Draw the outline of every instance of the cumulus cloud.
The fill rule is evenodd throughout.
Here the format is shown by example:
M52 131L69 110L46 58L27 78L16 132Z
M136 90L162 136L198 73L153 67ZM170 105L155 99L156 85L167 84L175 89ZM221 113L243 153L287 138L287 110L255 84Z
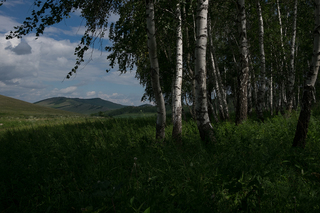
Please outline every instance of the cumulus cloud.
M16 47L12 47L11 43L7 48L6 46L5 50L10 50L16 54L18 55L22 55L31 54L31 49L32 49L30 45L26 42L22 40Z
M64 94L71 93L75 91L76 89L77 91L77 87L75 86L71 86L63 89L60 89L60 92Z
M139 81L135 78L136 72L137 71L128 72L124 74L122 74L119 72L117 72L113 71L104 76L103 79L108 82L111 82L123 85L139 85Z
M108 94L105 93L101 91L98 93L98 97L102 99L110 101L116 103L124 105L139 105L144 104L140 101L141 97L141 96L137 94L128 94L130 95L116 93Z
M14 18L1 15L0 16L0 32L6 33L12 30L13 30L13 26L17 26L20 25Z
M89 97L96 95L95 94L97 93L94 91L90 91L85 94Z

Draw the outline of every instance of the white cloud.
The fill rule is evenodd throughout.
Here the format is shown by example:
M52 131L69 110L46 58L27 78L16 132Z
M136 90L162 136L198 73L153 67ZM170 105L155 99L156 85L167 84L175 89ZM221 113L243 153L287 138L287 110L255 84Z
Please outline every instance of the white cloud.
M129 95L121 94L117 93L107 94L101 91L98 93L98 97L102 99L110 101L116 103L124 105L139 105L144 104L140 101L141 97L138 95L132 95L134 94Z
M85 94L89 97L96 95L95 94L97 93L94 91L90 91Z
M60 92L64 94L71 93L75 91L76 89L77 91L77 87L75 86L71 86L63 89L60 89Z
M0 16L0 32L7 33L15 29L12 27L20 25L18 22L16 22L14 18L1 15Z
M3 2L3 5L1 6L5 7L9 7L8 8L16 6L18 4L25 4L25 1L23 0L10 0Z
M122 85L139 85L139 80L135 78L136 72L137 71L128 72L124 74L119 74L121 73L117 71L114 71L110 72L105 76L103 78L105 81L110 82L116 83Z

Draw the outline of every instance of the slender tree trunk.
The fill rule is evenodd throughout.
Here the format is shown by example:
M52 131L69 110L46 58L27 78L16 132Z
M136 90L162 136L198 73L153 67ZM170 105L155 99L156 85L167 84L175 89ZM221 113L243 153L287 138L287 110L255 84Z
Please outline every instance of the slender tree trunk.
M219 121L217 115L215 111L211 100L212 100L211 96L211 92L208 91L207 93L208 109L209 116L210 120L212 120L212 116L216 123L220 122ZM211 116L209 115L213 115Z
M223 108L224 114L226 119L229 119L229 112L228 108L227 99L226 90L224 86L225 85L222 81L221 74L220 75L219 65L218 67L215 63L216 67L217 78L220 90L222 101ZM217 61L215 52L214 48L212 48L213 54L213 58L215 62Z
M188 71L189 78L191 81L191 98L188 98L192 101L192 105L189 109L191 115L194 120L195 120L195 83L194 72L191 65L191 58L190 47L189 32L188 25L185 25L185 41L184 43L186 47L185 49L187 50L187 56L186 60L187 68L186 70ZM183 11L185 19L186 19L186 16L185 5L184 3ZM195 35L193 38L195 42ZM189 105L187 106L189 107ZM192 12L193 14L193 11Z
M251 77L251 73L249 70L248 83L248 114L249 116L252 112L252 103L253 105L252 98L252 92Z
M269 100L270 99L269 101L270 107L270 113L272 117L273 115L273 76L272 69L272 65L271 63L270 72L271 72L270 75L269 85L270 89L270 93L269 98L270 96Z
M280 28L280 37L281 45L282 49L283 59L281 63L280 71L281 87L280 85L281 94L280 98L281 102L280 110L283 115L284 113L284 107L287 105L285 81L285 73L284 69L286 61L286 57L284 48L283 35L283 31L281 15L280 8L279 0L277 0L278 19L279 20Z
M222 88L223 100L224 111L227 119L229 119L230 118L229 113L229 109L227 99L227 93L226 89L227 90L225 86L226 84L226 78L227 70L225 66L224 67L222 74L224 77L224 81L222 81L221 76L222 75L218 75L218 77L220 76L221 87ZM218 68L217 71L219 73L220 73Z
M208 21L208 29L209 45L210 49L209 47L210 60L212 67L213 81L214 79L214 86L216 91L218 103L220 113L221 117L222 120L226 120L225 113L224 113L222 97L222 92L218 80L218 76L216 68L215 59L213 55L213 46L211 28L211 21L209 16Z
M154 94L156 102L157 108L157 113L156 134L156 138L161 140L164 139L165 135L166 115L165 104L161 88L159 76L159 68L157 52L157 46L155 33L154 10L154 5L153 0L146 0L146 17L147 25L148 43L147 43L150 61L150 69L152 81L152 87Z
M288 78L288 96L287 109L290 113L293 107L294 90L295 76L295 68L294 64L295 52L296 34L296 29L297 11L297 0L295 0L294 11L293 31L293 35L291 45L290 67L290 72Z
M172 137L179 143L181 143L182 125L182 106L181 97L182 79L183 69L182 71L183 59L183 55L182 57L183 51L182 30L182 22L181 18L180 1L177 5L177 7L176 14L178 19L177 34L177 43L176 64L176 71L174 85L174 91L173 95L174 99L173 106L173 115L174 113L173 120L173 128Z
M260 2L260 0L258 0L257 5L258 9L259 21L259 36L260 56L260 82L259 86L257 111L257 116L259 119L263 121L264 120L263 115L263 111L265 107L265 84L266 86L265 79L265 60L264 41L264 29L262 13Z
M314 41L312 61L309 71L307 74L306 82L305 83L302 101L302 107L299 118L295 135L293 142L293 147L300 147L304 148L306 144L305 140L308 132L308 127L311 113L311 109L312 101L314 100L315 84L317 77L319 69L320 63L320 0L315 0L315 22L314 37Z
M195 118L196 120L196 75L195 70L192 80L192 87L193 101L192 110ZM193 36L195 43L197 42L196 27L196 19L194 15L195 14L193 9L192 8L193 24ZM192 1L194 0L190 0L190 4L192 5ZM194 54L196 55L196 48Z
M208 114L207 98L206 83L206 57L207 35L207 22L208 4L209 0L198 0L197 13L197 38L195 50L195 59L196 57L195 66L196 88L196 117L198 129L200 134L201 140L208 142L215 141L213 129Z
M246 23L245 1L246 0L238 0L237 4L238 6L239 14L238 12L239 31L240 35L241 61L241 70L239 71L238 78L238 93L236 115L236 123L237 125L242 123L243 121L247 119L247 92L248 76L249 72L248 63L248 44L247 40Z
M298 80L297 86L298 84L297 91L296 105L296 109L294 110L297 110L300 105L300 77Z
M258 98L258 92L257 83L255 75L255 71L253 65L250 53L248 56L250 69L249 70L249 74L248 78L250 82L252 91L251 93L252 97L251 96L252 101L251 102L251 106L252 108L256 107L258 103L257 104ZM248 102L249 104L249 101Z

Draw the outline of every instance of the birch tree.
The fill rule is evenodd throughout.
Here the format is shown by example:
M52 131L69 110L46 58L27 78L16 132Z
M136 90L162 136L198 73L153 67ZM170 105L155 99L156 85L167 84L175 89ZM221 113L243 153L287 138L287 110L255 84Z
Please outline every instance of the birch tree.
M218 81L218 74L216 68L215 60L213 54L214 50L213 49L212 39L211 26L211 21L209 16L208 18L208 27L209 47L209 53L210 63L212 67L212 71L214 84L214 87L216 91L216 97L218 102L218 106L221 118L224 120L226 119L223 107L222 94L221 88Z
M288 78L288 90L287 109L290 113L293 107L294 92L295 74L295 68L294 64L295 54L296 33L296 28L297 28L296 24L297 20L297 0L295 0L294 9L293 31L293 34L291 44L290 64L290 72Z
M172 137L181 143L182 125L182 109L181 94L183 65L183 58L182 53L183 55L182 25L181 12L180 5L180 1L179 1L176 7L177 7L176 12L176 16L178 20L178 23L176 31L177 31L177 39L176 46L177 44L176 55L176 70L174 82L173 99L173 128Z
M247 88L249 72L248 61L248 44L247 40L246 21L245 0L239 0L237 1L238 11L238 22L239 26L238 29L240 36L240 51L241 55L240 58L241 67L238 74L238 83L236 111L236 124L240 124L245 120L247 119L247 110L248 106L247 95Z
M308 127L310 119L311 111L311 107L312 103L315 98L315 82L316 82L320 64L320 0L314 0L315 10L314 14L315 18L315 26L313 31L314 39L313 51L312 60L309 70L306 77L302 101L302 107L300 113L293 143L293 147L299 147L304 148L306 144L305 140L308 132Z
M280 110L283 115L284 112L284 107L286 107L287 103L286 92L285 81L284 72L285 74L285 69L284 69L286 61L286 57L285 53L283 37L283 28L281 14L279 0L277 0L278 22L279 20L280 30L280 37L282 52L282 58L280 70L280 76L281 80L280 87L280 93L281 95L279 96L281 103Z
M165 104L161 88L159 77L159 66L157 52L156 33L154 17L155 18L154 4L153 0L146 0L146 17L147 25L148 43L147 41L150 63L150 73L152 81L152 87L156 102L157 107L157 111L156 134L156 139L164 139L165 135L166 115Z
M265 54L264 45L264 27L262 13L261 7L260 0L258 0L257 4L259 20L259 37L260 57L260 75L259 92L257 104L257 114L259 119L262 120L263 120L263 111L265 107L265 89L266 85L265 80L266 72L265 74L266 66Z
M207 142L215 140L214 135L213 128L210 122L208 111L207 100L206 77L207 77L206 72L206 58L207 36L207 24L208 4L209 0L198 0L197 8L196 27L196 36L195 59L195 70L196 90L195 97L196 101L195 106L196 116L196 120L201 139L202 140Z

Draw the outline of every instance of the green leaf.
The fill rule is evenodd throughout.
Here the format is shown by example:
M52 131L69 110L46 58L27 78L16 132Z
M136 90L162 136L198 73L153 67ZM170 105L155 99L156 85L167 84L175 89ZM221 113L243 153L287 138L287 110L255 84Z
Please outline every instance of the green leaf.
M130 200L130 204L132 205L134 200L134 195Z
M150 208L151 207L147 208L144 212L145 213L150 213Z

